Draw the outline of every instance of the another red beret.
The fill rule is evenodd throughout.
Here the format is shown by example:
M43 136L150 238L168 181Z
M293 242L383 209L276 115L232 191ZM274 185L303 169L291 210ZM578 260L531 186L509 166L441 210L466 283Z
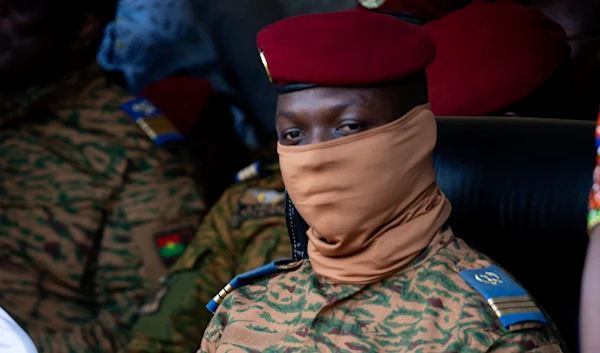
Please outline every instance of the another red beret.
M438 47L437 56L427 70L430 103L435 114L441 116L474 116L491 114L523 99L535 92L553 73L559 66L566 54L567 45L565 32L559 24L549 19L536 9L519 5L511 1L500 1L492 3L479 0L458 11L454 12L439 20L428 23L424 28L435 40Z
M431 20L442 18L447 14L461 7L456 6L457 0L374 0L359 0L358 9L369 10L373 10L392 13L404 13L420 17Z
M198 123L209 104L216 94L208 80L181 76L173 76L152 83L143 90L140 95L149 99L154 105L160 109L182 134L188 135Z
M436 51L435 42L424 30L389 16L361 10L347 10L339 12L305 15L288 18L270 25L259 32L257 39L257 44L267 72L275 86L283 86L291 84L307 84L329 86L349 86L368 85L396 81L424 70L433 59Z

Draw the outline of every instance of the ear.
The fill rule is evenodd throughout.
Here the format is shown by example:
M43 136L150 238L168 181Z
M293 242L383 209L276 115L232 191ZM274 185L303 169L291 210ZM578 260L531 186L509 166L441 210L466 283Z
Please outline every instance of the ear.
M81 23L79 27L74 30L73 34L74 38L71 44L71 48L76 51L84 51L90 48L98 40L100 33L102 29L102 25L101 21L99 17L92 13L87 13L83 15Z

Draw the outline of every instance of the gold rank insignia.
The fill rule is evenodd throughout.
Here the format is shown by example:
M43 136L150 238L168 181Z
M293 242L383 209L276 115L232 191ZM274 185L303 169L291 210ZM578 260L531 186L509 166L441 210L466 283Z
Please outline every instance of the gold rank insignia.
M529 295L525 295L521 296L510 296L494 298L491 298L487 300L488 303L491 307L496 315L501 318L508 315L515 314L526 314L533 313L542 315L541 310Z
M259 279L279 273L294 270L300 267L304 262L304 260L299 261L295 261L291 259L283 259L281 260L276 260L271 263L245 273L239 275L235 277L216 295L213 298L206 306L209 311L214 314L219 306L227 296L233 292L234 290L252 283Z
M270 82L273 83L273 82L269 69L268 63L265 55L263 51L259 49L259 53L261 61L264 67Z
M146 99L141 97L130 101L122 105L121 109L131 117L146 134L157 146L172 141L182 141L183 137L177 130L175 126L166 118L162 112L149 101Z
M364 7L368 9L374 9L378 8L384 4L386 0L359 0L359 3Z

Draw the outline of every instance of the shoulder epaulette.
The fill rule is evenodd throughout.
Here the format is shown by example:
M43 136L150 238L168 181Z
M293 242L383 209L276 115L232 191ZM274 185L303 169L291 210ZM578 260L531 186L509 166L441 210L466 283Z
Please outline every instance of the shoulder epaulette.
M460 272L460 276L472 287L483 296L498 317L502 325L506 328L513 325L525 322L538 322L545 324L547 320L544 314L526 290L497 266L490 266L479 269L467 269Z
M146 98L139 97L121 105L121 109L133 119L153 142L155 144L159 146L172 141L184 141L183 137L176 128L166 116Z
M206 307L213 315L226 296L236 289L245 286L265 277L295 269L302 263L291 259L283 259L274 261L268 264L237 276L232 279L206 306Z
M251 179L260 177L264 176L265 172L263 168L263 165L261 161L257 161L239 171L235 177L235 182L240 183Z

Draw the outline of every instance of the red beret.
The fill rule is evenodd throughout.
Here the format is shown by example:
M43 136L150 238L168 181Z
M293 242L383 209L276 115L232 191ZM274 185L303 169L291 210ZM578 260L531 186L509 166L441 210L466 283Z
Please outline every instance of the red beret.
M181 76L173 76L152 83L143 90L140 95L149 99L156 107L160 109L182 134L188 135L198 123L210 102L214 98L216 93L213 89L211 83L207 80Z
M454 12L439 20L428 23L424 28L435 39L438 49L437 56L427 70L430 103L435 114L441 116L474 116L491 114L523 99L535 92L557 69L567 53L567 46L565 33L562 27L545 16L536 9L519 5L511 1L500 1L492 3L479 0L458 11Z
M303 15L288 18L270 25L259 32L257 39L257 45L267 72L275 85L279 87L291 84L305 84L329 86L349 86L368 85L396 81L419 72L424 72L426 67L434 58L436 50L434 40L423 30L387 15L353 9L339 12Z
M460 8L456 4L457 0L374 0L359 0L358 9L367 10L372 10L392 13L402 13L416 16L431 20L442 18L447 14Z

